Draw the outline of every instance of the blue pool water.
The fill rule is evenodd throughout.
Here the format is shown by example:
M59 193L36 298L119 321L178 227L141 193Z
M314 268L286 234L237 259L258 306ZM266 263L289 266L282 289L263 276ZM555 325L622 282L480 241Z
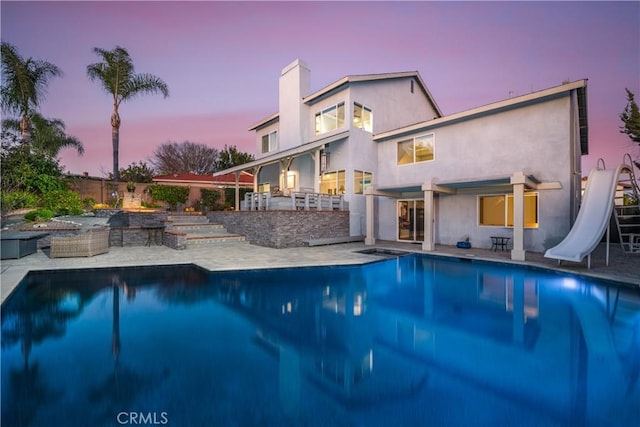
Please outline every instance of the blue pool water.
M188 266L30 273L2 306L2 351L1 358L2 426L109 426L130 425L227 426L631 426L640 419L640 291L541 270L415 255L380 260L369 265L223 272L210 272Z

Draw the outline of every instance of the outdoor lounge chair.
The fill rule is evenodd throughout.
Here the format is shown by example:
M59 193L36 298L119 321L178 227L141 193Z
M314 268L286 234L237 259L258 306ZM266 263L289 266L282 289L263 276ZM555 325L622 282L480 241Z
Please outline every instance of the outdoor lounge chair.
M103 228L98 229L91 229L86 232L71 236L57 237L52 237L50 245L50 258L73 257L89 257L109 252L109 229Z

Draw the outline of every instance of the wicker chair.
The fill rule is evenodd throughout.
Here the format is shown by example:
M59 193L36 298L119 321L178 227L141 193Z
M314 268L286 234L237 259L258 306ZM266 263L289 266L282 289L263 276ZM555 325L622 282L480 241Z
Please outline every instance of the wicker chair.
M52 237L50 245L50 258L75 257L89 257L109 252L109 229L101 228L99 229L92 229L84 233L71 236L57 237Z

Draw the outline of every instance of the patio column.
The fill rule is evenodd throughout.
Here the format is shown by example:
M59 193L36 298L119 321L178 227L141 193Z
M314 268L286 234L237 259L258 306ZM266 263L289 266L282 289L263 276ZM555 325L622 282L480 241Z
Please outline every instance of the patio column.
M423 184L422 188L424 195L424 240L422 243L422 251L433 251L435 248L433 228L434 218L434 192L430 184Z
M313 179L313 193L320 193L320 187L319 178L321 174L320 163L320 153L321 149L319 148L310 154L313 160L314 167L313 165L314 172Z
M524 190L527 179L523 172L516 172L511 177L510 182L513 187L513 198L514 202L513 213L513 218L514 222L513 227L513 247L511 253L511 259L518 261L525 261L524 238Z
M240 176L242 172L243 171L237 171L233 174L235 174L235 202L234 200L235 206L235 210L238 211L240 210L240 206L239 185Z
M253 170L253 192L257 192L258 190L258 185L259 173L261 169L261 166L255 166Z
M366 230L365 245L375 245L374 228L374 196L371 187L370 187L365 190L366 213L365 214Z

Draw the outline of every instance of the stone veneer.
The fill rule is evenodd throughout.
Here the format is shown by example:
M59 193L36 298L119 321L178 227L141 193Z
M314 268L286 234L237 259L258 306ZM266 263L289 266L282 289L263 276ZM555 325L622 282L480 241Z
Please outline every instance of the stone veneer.
M145 245L149 237L149 233L143 226L153 224L166 224L167 228L162 233L162 244L176 250L181 250L186 249L187 244L186 237L186 233L172 230L168 221L168 217L174 215L186 216L182 213L162 212L144 213L132 212L119 212L109 219L110 231L110 246L141 246Z
M210 222L221 224L231 233L242 234L253 244L275 248L298 247L305 246L307 240L314 239L345 237L349 236L349 211L314 211L270 210L268 211L216 211L207 213Z

